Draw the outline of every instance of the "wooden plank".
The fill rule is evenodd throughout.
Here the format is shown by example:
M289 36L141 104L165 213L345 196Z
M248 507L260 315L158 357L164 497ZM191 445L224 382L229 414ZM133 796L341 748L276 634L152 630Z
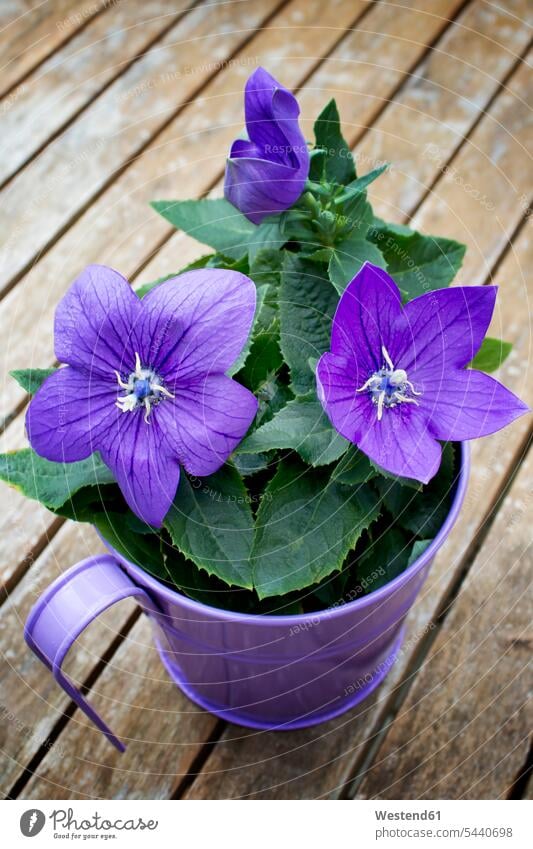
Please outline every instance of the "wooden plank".
M507 797L518 770L527 757L533 717L533 707L530 696L531 618L531 568L533 561L531 546L531 511L533 471L533 455L530 451L508 493L493 526L468 574L459 596L385 741L360 788L358 798L399 799L495 799Z
M292 795L302 798L317 794L317 780L321 780L320 793L333 793L349 772L355 755L366 742L368 735L374 733L375 710L384 709L392 685L407 668L402 659L392 677L379 694L355 712L326 726L293 735L264 735L232 729L226 733L224 745L215 749L215 754L208 761L208 774L194 784L190 794L193 798L204 793L207 798L232 795L231 773L238 776L236 795ZM467 544L483 522L478 498L465 506L461 526L453 538L456 548L450 549L452 540L434 568L431 579L411 619L411 637L407 644L405 658L410 661L417 641L428 625L446 588L452 583ZM488 446L489 457L493 455L496 445L501 466L489 480L485 480L487 463L482 460L476 464L475 475L484 471L477 485L494 498L502 479L516 452L516 444L524 437L523 422L516 422L514 438L507 433L505 444L497 442L503 435L494 436L491 446L487 439L478 446ZM517 374L512 359L506 367L505 382L520 392L524 373ZM527 329L522 326L521 336L517 341L517 358L527 347ZM516 298L511 292L500 306L515 310ZM495 321L503 321L519 333L520 327L509 322L508 317L498 311ZM505 278L522 285L524 280L513 274L505 274ZM83 740L73 737L72 746L83 745ZM220 765L216 758L229 758ZM524 237L524 250L530 245Z
M380 688L353 711L325 725L289 734L269 734L245 731L229 726L187 794L187 798L296 798L337 797L379 732L400 692L399 688L412 665L420 641L433 629L440 605L462 568L469 549L483 530L486 520L530 427L526 416L505 431L472 444L472 469L467 496L457 525L433 564L431 572L407 621L407 637L397 662ZM533 285L528 273L533 257L533 242L530 229L525 228L498 272L498 280L502 282L500 302L489 331L513 339L514 351L497 376L507 386L533 404L533 388L520 364L527 360L530 344L527 305L533 297Z
M0 192L0 228L9 233L0 256L0 291L4 290L29 266L112 179L115 172L140 153L150 140L217 70L213 59L215 44L218 63L228 58L281 1L265 0L260 4L241 3L233 4L218 0L210 5L209 14L200 6L181 19L160 42L116 80L85 112Z
M58 747L54 746L22 792L20 798L48 799L113 798L133 799L168 798L180 777L187 774L201 745L210 737L216 724L215 718L193 705L167 676L151 638L151 627L146 617L141 617L99 679L91 695L92 702L128 746L124 755L113 748L79 710L69 723L67 733L62 734Z
M527 24L532 18L532 7L528 0L514 0L504 5L490 5L480 0L468 6L409 80L405 88L374 125L372 131L358 148L359 161L366 171L377 161L391 163L390 171L371 188L371 199L378 214L390 220L400 221L419 204L421 196L430 189L436 175L436 165L444 165L458 149L475 122L484 112L491 98L529 43L532 29Z
M336 4L325 4L320 0L294 0L273 19L275 27L259 33L229 66L207 88L201 101L196 101L161 135L159 139L76 224L68 234L0 304L0 327L6 327L7 341L1 352L5 373L11 368L16 347L19 365L53 362L53 315L57 302L84 265L95 260L115 266L130 276L147 252L147 245L154 245L171 228L147 206L149 198L168 193L169 171L179 169L180 191L190 196L198 195L222 166L230 139L242 117L242 82L258 60L272 66L283 65L285 78L297 85L313 67L321 49L326 49L328 37L333 44L339 35L335 25L353 20L355 5L352 0L337 0ZM0 519L1 528L12 528L9 545L0 552L0 574L8 584L16 580L22 560L42 541L47 512L27 502L18 494L0 487L0 505L5 505L6 512ZM22 419L7 430L2 441L2 451L21 446L22 424ZM7 380L1 403L25 400L25 395L12 380ZM309 33L298 49L286 36L288 28ZM200 133L205 134L201 147L207 161L197 164ZM177 163L176 147L185 149ZM34 291L43 292L42 299L34 300ZM30 319L29 300L35 306ZM229 119L232 114L236 123L233 128ZM363 1L358 8L363 11L367 3Z
M33 603L53 579L78 560L102 551L103 547L93 531L88 526L72 524L64 527L34 564L26 580L19 585L2 608L0 619L0 684L2 693L0 711L1 789L4 796L30 759L46 741L70 701L26 645L23 639L23 624ZM126 601L110 609L82 634L68 661L68 672L77 683L84 680L113 640L121 631L135 607L133 601Z
M0 41L2 58L0 92L0 98L28 73L95 16L111 1L109 0L31 0L29 2L20 2L15 2L2 4L0 16Z
M5 111L2 128L0 167L0 184L5 181L116 77L165 30L175 23L182 12L191 5L189 0L173 4L172 14L165 0L151 0L141 4L134 2L113 4L93 20L61 49L57 51L26 79L20 93Z

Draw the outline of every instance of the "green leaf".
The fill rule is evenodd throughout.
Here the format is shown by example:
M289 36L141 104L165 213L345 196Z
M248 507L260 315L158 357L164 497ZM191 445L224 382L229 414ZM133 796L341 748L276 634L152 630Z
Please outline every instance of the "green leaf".
M355 166L350 148L344 139L341 132L339 115L335 100L331 100L322 111L314 124L315 140L316 147L323 149L323 155L313 156L311 160L310 179L319 181L323 178L341 184L348 184L356 178Z
M231 204L226 200L221 198L180 201L155 201L151 204L153 208L174 226L229 257L238 258L247 252L250 241L255 239L256 226Z
M300 259L297 255L288 253L284 265L280 294L280 341L282 353L290 369L292 386L296 394L304 395L315 388L315 378L308 366L309 357L317 358L325 351L329 349L332 317L338 303L338 296L330 282L325 269L316 263Z
M379 249L372 243L363 239L350 237L338 245L333 250L329 261L328 270L329 277L340 296L346 287L361 268L364 263L368 261L380 267L385 268L385 261Z
M53 511L60 508L72 495L83 487L98 486L115 482L112 473L96 454L91 455L88 459L72 463L57 463L46 460L28 448L0 455L0 478L21 492L27 497L40 502Z
M359 485L365 483L373 478L378 474L376 470L372 465L368 457L354 445L350 445L344 455L339 461L332 473L332 480L342 484L353 486Z
M407 562L406 568L412 565L424 552L429 546L433 540L431 539L425 539L423 540L418 540L414 542L410 555Z
M513 347L511 343L496 338L486 337L483 342L478 352L468 366L471 368L490 373L496 371L503 363L510 353Z
M269 458L267 454L255 453L257 454L234 454L230 457L237 470L242 477L247 477L267 469L269 465Z
M253 519L250 504L250 497L238 472L232 467L227 465L215 474L205 478L188 478L182 475L174 503L165 520L165 525L171 536L173 542L182 553L199 567L230 585L252 589L252 572L249 558L253 536Z
M390 582L407 568L412 536L399 528L393 527L385 529L382 533L377 533L375 539L358 559L356 563L356 572L358 585L367 595Z
M298 398L291 401L268 422L258 428L241 442L235 453L241 454L271 451L277 449L292 449L298 452L304 461L313 466L327 465L338 459L347 449L349 442L333 429L317 398Z
M340 205L348 201L365 192L366 188L373 182L386 170L388 166L387 164L383 164L383 165L354 180L346 186L345 190L342 194L337 196L334 201L334 205Z
M279 345L279 320L275 318L267 329L260 329L255 333L248 356L243 367L236 376L238 381L255 393L259 391L262 386L270 380L275 378L283 363Z
M252 266L259 252L266 250L272 250L279 251L282 247L286 240L282 232L280 215L267 216L256 228L249 246L249 261Z
M414 231L408 235L399 233L396 228L376 228L371 231L371 239L378 246L386 261L387 269L406 298L410 300L429 291L447 287L451 283L462 264L466 246L456 241L439 237L426 236Z
M344 225L344 229L351 228L346 238L359 239L365 239L373 223L373 213L372 208L366 197L366 192L357 194L343 204L342 211L338 215L340 223Z
M29 395L34 395L42 385L46 379L57 371L57 368L40 369L36 368L11 370L10 374Z
M376 479L376 483L387 509L398 525L408 530L415 536L425 539L433 538L439 531L449 512L453 492L455 469L455 456L453 444L449 443L444 446L440 469L435 477L419 492L413 491L396 482L391 482L383 478Z
M255 587L260 599L308 587L319 582L328 575L341 568L345 557L362 533L379 514L379 501L369 490L351 491L331 481L326 470L309 469L293 456L280 461L277 472L266 488L257 515L252 557Z

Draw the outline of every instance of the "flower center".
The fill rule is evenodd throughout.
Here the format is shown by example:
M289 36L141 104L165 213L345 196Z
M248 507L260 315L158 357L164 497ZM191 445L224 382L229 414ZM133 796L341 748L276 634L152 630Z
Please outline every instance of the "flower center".
M149 416L152 406L158 403L165 397L173 398L174 396L162 385L161 381L153 370L143 367L138 353L135 352L135 369L130 375L127 382L123 381L121 375L115 370L119 387L127 391L123 397L117 397L116 406L123 412L131 412L141 407L145 409L144 421L149 423Z
M365 383L355 391L359 392L366 391L371 395L373 403L377 406L377 419L381 420L384 409L392 408L402 403L419 404L414 397L422 394L414 389L413 385L408 379L406 371L402 369L395 369L390 357L386 348L382 345L382 352L384 363L381 369L373 373Z

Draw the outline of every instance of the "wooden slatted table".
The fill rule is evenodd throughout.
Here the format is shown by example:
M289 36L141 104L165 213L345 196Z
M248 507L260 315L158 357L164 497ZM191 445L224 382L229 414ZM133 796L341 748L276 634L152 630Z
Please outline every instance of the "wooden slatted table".
M466 242L470 248L460 277L463 284L498 282L501 292L491 331L512 341L515 349L498 376L533 406L531 322L533 248L528 214L531 188L531 5L525 0L285 0L131 0L91 2L14 0L0 9L1 81L0 221L1 450L22 447L25 395L7 374L12 367L53 364L52 325L55 305L79 270L92 261L110 264L140 283L177 270L203 250L150 211L150 198L220 194L225 152L242 123L242 84L259 63L299 93L304 131L310 137L313 118L331 96L338 100L345 132L364 172L385 159L393 166L371 189L376 214ZM83 634L67 668L129 746L120 756L74 707L22 642L22 623L39 592L68 565L102 548L91 529L63 522L4 486L0 487L0 660L0 767L2 794L11 798L531 798L529 662L533 641L531 626L531 420L526 417L473 447L473 472L463 512L409 617L406 643L387 681L358 708L324 725L292 733L263 733L225 724L192 705L167 678L152 643L148 624L131 601L112 608Z

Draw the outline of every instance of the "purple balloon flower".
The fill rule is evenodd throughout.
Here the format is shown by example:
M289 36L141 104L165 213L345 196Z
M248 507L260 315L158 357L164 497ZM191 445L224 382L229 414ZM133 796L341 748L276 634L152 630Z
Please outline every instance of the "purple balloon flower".
M171 505L178 486L181 465L193 475L204 476L217 471L243 437L256 414L257 400L247 389L225 375L245 344L254 318L256 291L252 281L241 273L215 269L191 271L158 285L140 300L122 275L105 266L89 266L76 280L58 305L55 318L55 352L59 361L68 364L47 379L30 404L25 422L30 442L36 452L51 461L70 462L85 459L97 450L113 473L130 508L149 525L160 526Z
M402 306L399 290L391 277L382 269L366 263L343 293L333 320L330 351L322 356L317 367L318 393L323 407L336 430L356 445L377 464L393 474L427 482L438 472L442 449L437 441L463 441L490 434L500 429L529 409L521 400L491 377L478 371L464 369L480 348L490 322L496 298L496 287L456 287L427 293Z
M259 224L265 216L280 212L292 206L302 193L309 171L309 154L306 143L298 124L299 106L293 94L278 83L264 68L258 68L248 79L245 90L245 119L248 139L237 139L232 145L226 167L225 184L225 197L255 224Z

